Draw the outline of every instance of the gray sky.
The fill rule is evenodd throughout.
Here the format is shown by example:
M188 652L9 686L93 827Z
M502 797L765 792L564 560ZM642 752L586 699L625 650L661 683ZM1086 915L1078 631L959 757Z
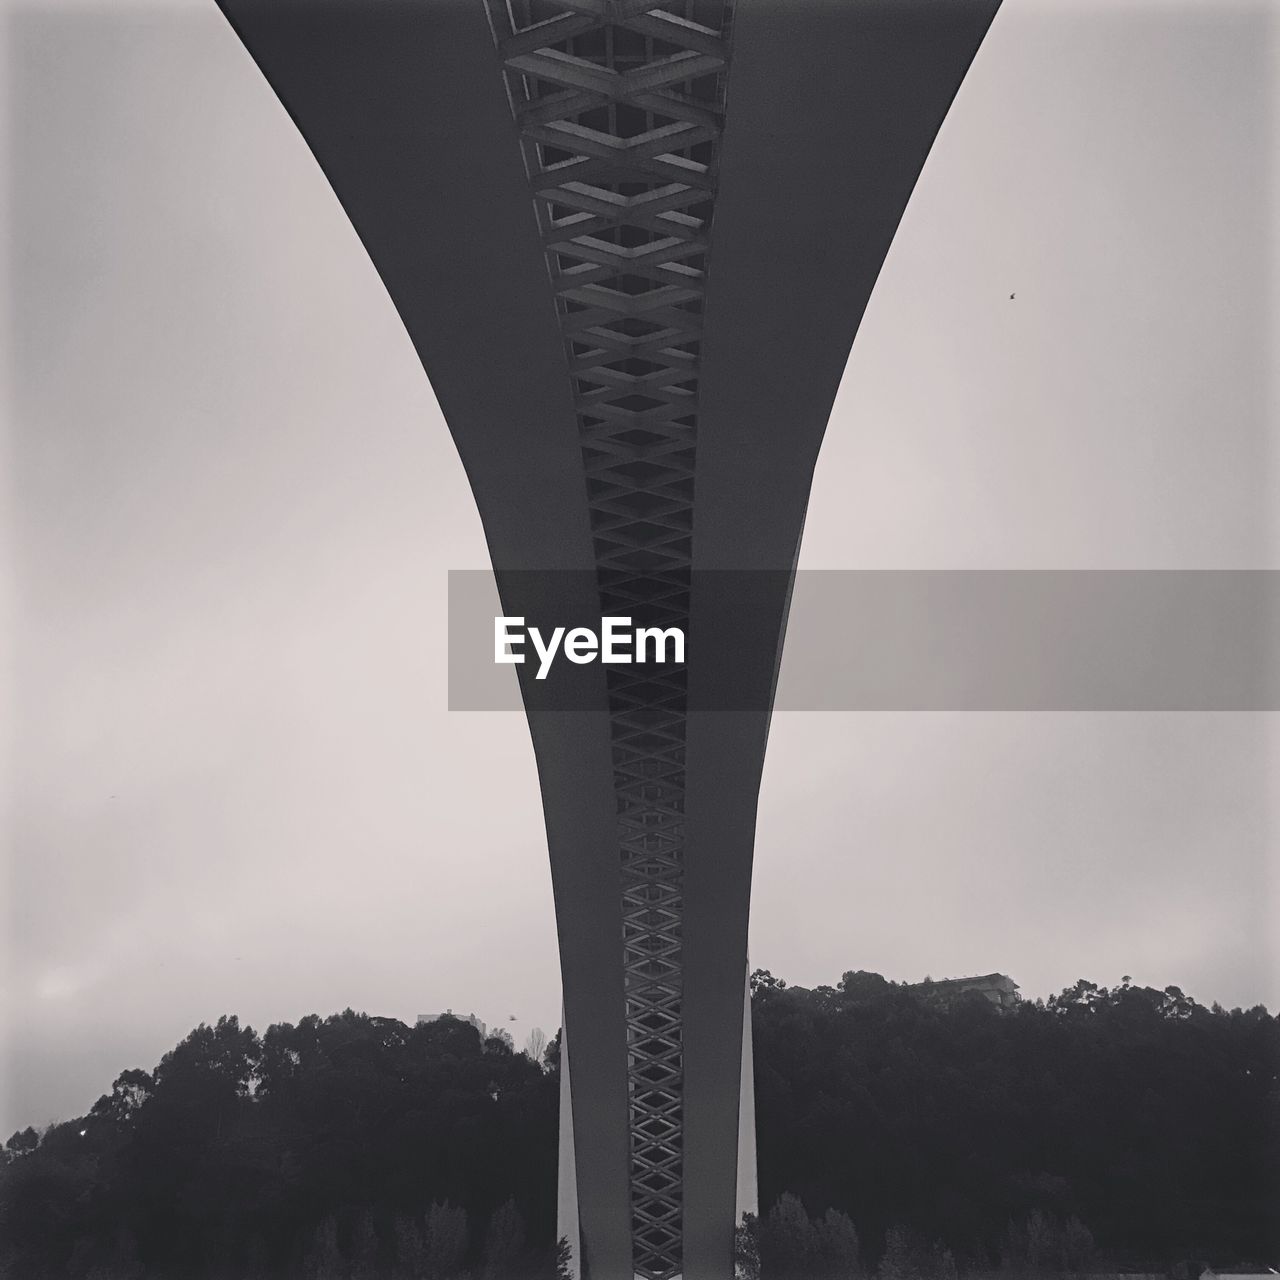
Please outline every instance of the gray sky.
M306 148L238 42L207 0L139 6L5 2L4 278L7 395L0 632L7 664L4 975L0 1133L85 1109L125 1066L150 1065L197 1022L235 1011L256 1026L349 1006L404 1018L450 1006L526 1031L559 1024L555 934L532 751L519 715L445 710L445 571L487 563L478 518L433 395L377 278ZM1274 193L1278 22L1264 0L1006 0L935 148L892 251L846 372L814 488L802 562L808 568L1277 568ZM1203 1001L1278 1005L1275 716L1235 714L785 714L776 716L760 807L752 961L808 985L861 966L901 980L1001 969L1039 996L1081 977L1179 984Z

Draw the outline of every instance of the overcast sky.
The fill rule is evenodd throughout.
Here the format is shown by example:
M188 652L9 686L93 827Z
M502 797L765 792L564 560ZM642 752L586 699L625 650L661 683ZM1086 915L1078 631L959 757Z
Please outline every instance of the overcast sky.
M83 1111L125 1066L150 1066L194 1024L233 1011L256 1026L350 1007L405 1018L450 1006L526 1032L559 1025L555 931L532 751L521 716L446 711L444 666L446 570L486 564L480 524L433 394L373 270L300 137L209 0L139 6L5 2L6 433L2 627L9 669L1 1131ZM1267 0L1006 0L936 145L881 278L840 391L814 489L802 563L813 568L1277 568L1275 131L1280 39ZM899 980L1004 970L1036 997L1083 977L1180 985L1204 1002L1279 1004L1275 717L1240 714L788 714L776 716L760 806L751 961L807 985L863 967Z

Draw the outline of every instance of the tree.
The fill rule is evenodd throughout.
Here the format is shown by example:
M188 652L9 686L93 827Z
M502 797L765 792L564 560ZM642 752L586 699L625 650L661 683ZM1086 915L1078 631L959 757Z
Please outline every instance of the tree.
M1062 1247L1061 1235L1052 1219L1039 1209L1034 1209L1028 1217L1025 1234L1026 1245L1025 1258L1027 1266L1034 1272L1056 1271L1061 1267Z
M25 1129L14 1133L7 1141L4 1148L4 1153L6 1162L12 1161L37 1150L40 1144L40 1134L33 1128L29 1126Z
M560 1028L547 1044L543 1056L543 1066L548 1074L558 1077L560 1068L562 1037L564 1031Z
M349 1280L376 1280L380 1273L378 1262L378 1238L372 1216L366 1208L359 1215L356 1221L351 1248L351 1264L349 1272Z
M751 973L749 981L751 995L754 997L759 994L785 990L787 986L785 981L774 977L768 970L758 969Z
M776 1202L765 1219L760 1232L760 1259L762 1280L811 1280L815 1269L817 1239L811 1220L801 1201L791 1193L784 1193Z
M883 996L888 990L891 984L880 974L863 970L847 971L843 974L838 988L842 996L848 1000L868 1000Z
M1027 1269L1027 1245L1025 1223L1011 1218L1008 1222L999 1247L999 1260L1001 1269L1007 1272L1022 1273Z
M1064 989L1061 993L1048 997L1047 1008L1063 1014L1092 1012L1103 1004L1109 995L1107 989L1081 978L1072 987Z
M302 1273L305 1280L343 1280L345 1268L338 1242L338 1226L335 1217L328 1217L317 1226L303 1258Z
M526 1251L516 1270L505 1274L522 1277L526 1280L573 1280L573 1260L571 1247L567 1238L560 1236L550 1249L533 1248Z
M155 1083L150 1073L139 1069L130 1069L121 1073L114 1082L111 1094L100 1097L91 1110L90 1115L121 1125L129 1123L139 1110L154 1093Z
M742 1219L735 1232L735 1280L761 1280L761 1267L759 1245L759 1224L756 1215L744 1212Z
M895 1224L891 1226L886 1234L885 1248L877 1272L878 1280L931 1280L935 1273L935 1259L931 1256L931 1252L917 1234L904 1226Z
M544 1031L539 1027L534 1027L527 1038L524 1050L525 1055L533 1062L541 1065L547 1045L547 1039Z
M828 1209L822 1219L814 1224L815 1276L829 1277L833 1280L851 1280L862 1275L860 1241L854 1224L846 1214L836 1209Z
M504 1028L499 1027L492 1030L484 1042L484 1053L511 1054L515 1052L514 1037Z
M243 1096L251 1092L260 1059L260 1043L251 1027L240 1027L238 1018L232 1015L220 1017L213 1027L202 1023L172 1051L164 1056L156 1070L154 1080L156 1088L186 1076L203 1076L237 1095Z
M426 1273L428 1280L451 1280L459 1274L467 1251L469 1235L466 1210L446 1202L432 1204L427 1215L425 1238L427 1268Z
M395 1250L395 1263L394 1272L395 1280L421 1280L428 1272L428 1257L422 1227L414 1218L401 1216L395 1220L393 1231Z
M486 1280L503 1280L513 1274L521 1264L525 1247L525 1230L523 1220L513 1200L506 1200L491 1216L486 1233L483 1252L483 1275Z
M555 1273L556 1280L572 1280L573 1273L572 1266L572 1253L569 1240L564 1236L557 1239L554 1255Z
M1067 1271L1079 1273L1089 1270L1096 1262L1094 1238L1091 1231L1074 1215L1067 1219L1063 1231L1063 1261Z
M121 1227L116 1232L110 1247L100 1262L90 1268L86 1275L86 1280L140 1280L144 1273L138 1255L136 1240L127 1227Z
M255 1233L249 1241L243 1276L243 1280L275 1280L278 1273L270 1264L264 1239L261 1233Z

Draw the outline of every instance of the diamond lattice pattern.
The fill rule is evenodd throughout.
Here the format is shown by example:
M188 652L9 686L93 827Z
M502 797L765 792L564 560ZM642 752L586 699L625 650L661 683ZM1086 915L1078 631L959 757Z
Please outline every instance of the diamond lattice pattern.
M685 627L688 620L702 322L725 95L731 0L485 0L517 123L563 337L578 422L603 614L632 616L637 626ZM647 1280L671 1280L682 1271L682 947L687 672L682 665L608 668L621 885L630 1108L632 1241L635 1273Z

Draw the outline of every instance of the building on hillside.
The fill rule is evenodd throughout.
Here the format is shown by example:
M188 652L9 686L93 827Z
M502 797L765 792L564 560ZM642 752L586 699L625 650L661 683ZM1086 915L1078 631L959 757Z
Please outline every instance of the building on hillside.
M445 1016L456 1018L460 1021L468 1023L476 1028L482 1039L486 1037L486 1024L473 1013L465 1015L456 1013L451 1009L447 1009L444 1013L418 1014L416 1021L418 1025L434 1022Z
M912 989L933 995L944 1000L952 1000L975 992L1002 1010L1013 1007L1018 1002L1018 985L1008 976L997 972L985 975L926 981L912 985Z

